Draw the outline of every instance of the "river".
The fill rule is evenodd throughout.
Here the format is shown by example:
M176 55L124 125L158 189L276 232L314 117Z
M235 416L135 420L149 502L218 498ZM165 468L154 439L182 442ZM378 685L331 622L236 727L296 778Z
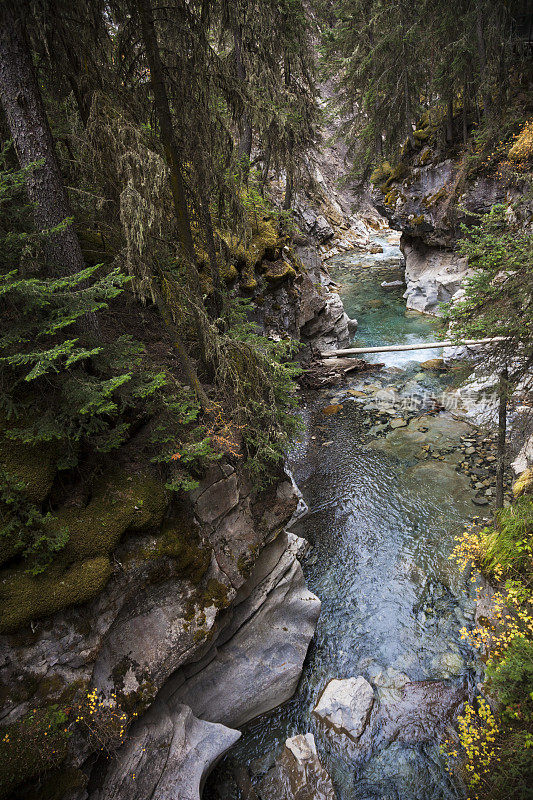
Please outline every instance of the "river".
M470 691L479 669L474 652L460 639L459 628L471 625L475 604L466 578L449 558L457 533L477 511L469 478L461 468L460 449L473 430L446 411L430 413L416 403L443 397L453 377L419 365L441 354L436 350L370 355L386 367L353 376L348 385L328 392L308 393L303 404L305 431L291 455L291 468L310 511L294 530L313 545L303 564L308 586L322 600L322 611L297 692L290 702L248 725L242 738L211 776L203 796L209 800L235 800L244 796L234 782L235 767L244 766L256 784L288 736L313 732L321 760L332 777L338 800L445 800L464 797L462 785L448 774L431 717L418 725L416 737L387 735L387 726L372 733L364 748L347 747L341 736L330 733L310 714L329 679L362 675L373 683L381 700L393 698L400 681L444 681L443 686ZM375 237L383 252L372 256L349 252L329 265L348 314L359 319L359 328L353 338L354 346L434 341L437 323L426 317L406 310L401 288L386 292L379 283L397 278L399 251L394 241L384 235ZM393 429L389 420L400 420Z

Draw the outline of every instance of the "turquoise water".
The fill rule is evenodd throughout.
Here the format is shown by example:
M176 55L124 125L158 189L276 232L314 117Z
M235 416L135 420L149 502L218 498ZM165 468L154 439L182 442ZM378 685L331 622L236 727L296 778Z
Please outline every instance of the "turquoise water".
M462 787L447 773L430 719L416 742L389 741L383 731L376 733L364 752L347 748L341 737L330 736L310 714L329 679L363 675L373 682L386 669L398 670L412 681L444 680L449 687L469 687L475 679L475 654L460 640L459 629L472 619L473 604L465 592L466 581L448 558L458 531L473 512L468 482L448 463L420 461L418 455L425 435L453 449L465 427L445 414L421 418L423 434L416 428L416 420L407 428L376 440L367 437L368 413L347 391L389 386L401 389L414 377L435 391L441 380L437 375L421 375L419 362L439 354L426 350L406 354L388 354L386 364L393 369L354 377L351 385L335 392L309 394L304 405L305 434L291 456L291 467L310 510L295 532L309 540L313 548L303 564L308 586L322 600L322 611L297 692L288 703L249 725L240 741L209 779L204 796L210 800L245 800L234 779L235 767L250 771L253 783L261 775L260 761L272 751L279 751L288 736L313 731L321 760L332 776L338 800L446 800L464 797ZM406 312L401 289L389 294L378 287L380 282L392 278L399 251L391 247L361 268L361 254L347 254L331 265L348 313L361 323L353 341L356 345L433 341L437 330L430 319ZM321 410L333 400L343 406L337 415L325 417Z
M380 285L383 281L391 282L402 277L401 267L391 266L391 262L398 261L399 249L388 243L385 237L376 237L376 241L384 250L383 254L362 257L359 253L349 253L328 263L330 273L339 286L346 312L350 317L358 319L359 327L351 342L354 347L372 346L384 346L394 344L415 344L419 342L436 341L443 325L438 319L406 310L402 287L385 292ZM389 365L404 366L412 362L419 362L442 355L442 349L425 349L423 350L392 353L368 354L365 359L374 363L379 362Z

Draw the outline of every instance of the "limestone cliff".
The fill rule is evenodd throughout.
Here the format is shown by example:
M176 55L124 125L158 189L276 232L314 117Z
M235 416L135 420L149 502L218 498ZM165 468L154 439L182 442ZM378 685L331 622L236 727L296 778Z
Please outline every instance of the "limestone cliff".
M405 258L407 308L438 316L440 303L448 302L461 287L463 281L469 274L466 260L453 251L461 232L461 225L475 222L476 216L488 211L495 203L509 203L521 192L521 183L511 171L503 169L486 174L469 166L465 155L454 151L448 152L427 143L431 133L426 120L415 134L415 148L411 150L407 145L398 165L392 167L386 162L374 172L373 201L379 212L388 219L390 227L402 232L400 245Z

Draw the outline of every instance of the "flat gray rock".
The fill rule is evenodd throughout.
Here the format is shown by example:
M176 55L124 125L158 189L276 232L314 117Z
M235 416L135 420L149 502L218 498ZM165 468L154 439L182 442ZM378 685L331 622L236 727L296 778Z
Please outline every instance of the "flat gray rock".
M329 682L323 692L313 712L317 717L336 730L350 737L353 741L357 742L363 732L368 721L374 700L374 693L372 687L364 677L360 676L341 680L334 679Z

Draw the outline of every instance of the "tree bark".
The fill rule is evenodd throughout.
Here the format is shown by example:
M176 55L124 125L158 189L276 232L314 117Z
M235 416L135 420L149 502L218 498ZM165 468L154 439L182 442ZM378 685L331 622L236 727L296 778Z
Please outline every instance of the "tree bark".
M413 132L409 86L407 71L404 70L403 76L404 92L404 98L405 120L407 136L410 146L414 149L415 145L415 141Z
M245 110L242 117L241 124L241 133L238 146L238 155L241 162L245 178L247 178L249 171L249 165L252 147L252 126L248 112ZM236 75L238 80L244 87L246 83L246 70L242 58L242 32L239 26L236 24L233 29L234 51L233 55Z
M0 2L0 96L21 168L40 162L39 166L28 172L26 182L27 193L34 206L34 219L38 230L53 229L65 220L72 217L71 207L64 187L53 140L34 69L23 21L25 3ZM48 236L45 243L47 265L54 275L72 274L81 271L85 266L80 244L72 223L67 223L63 229Z
M287 211L291 209L293 194L294 183L293 176L293 170L291 165L288 164L286 174L286 184L284 197L283 204L283 210Z
M203 351L202 326L195 303L203 300L198 272L195 265L196 257L179 153L175 140L169 103L164 80L164 75L155 28L151 0L136 0L141 26L142 37L150 73L150 79L157 117L159 122L161 139L170 170L170 182L179 240L182 247L189 286L193 299L192 314L197 331L199 344ZM187 353L164 299L159 294L157 302L158 307L167 327L172 331L187 381L196 394L205 411L208 401L195 369ZM204 364L207 360L204 351L201 355Z
M498 390L499 394L498 440L497 447L497 451L496 492L495 507L499 509L503 508L504 488L504 480L506 453L506 434L507 412L508 378L508 370L505 366L500 375L499 386Z
M216 316L219 316L223 307L223 297L222 288L211 213L207 196L207 179L205 166L200 142L198 142L195 165L199 183L198 200L199 213L204 231L206 247L209 261L211 278L213 287L213 305Z
M192 267L189 271L194 284L191 288L200 296L200 291L198 275L194 276L194 263L196 258L190 223L190 217L187 205L180 158L174 135L169 103L165 85L163 66L161 60L155 29L151 0L136 0L141 26L142 36L147 60L150 72L150 79L156 111L159 123L161 140L170 169L170 183L180 243L183 249L186 259Z
M468 84L465 82L464 86L463 99L462 126L463 142L466 146L468 139Z
M487 62L485 40L483 28L482 10L480 0L476 0L476 28L477 46L481 77L482 95L484 109L484 114L489 113L492 106L490 94L486 88L485 82L487 77Z
M195 368L189 356L181 338L178 328L173 319L167 304L158 289L154 289L154 293L156 304L163 320L167 328L171 333L174 339L174 343L183 369L186 381L195 393L204 412L209 411L211 404L199 379Z
M447 104L446 127L446 139L447 143L451 144L454 138L453 127L453 99L449 99Z

